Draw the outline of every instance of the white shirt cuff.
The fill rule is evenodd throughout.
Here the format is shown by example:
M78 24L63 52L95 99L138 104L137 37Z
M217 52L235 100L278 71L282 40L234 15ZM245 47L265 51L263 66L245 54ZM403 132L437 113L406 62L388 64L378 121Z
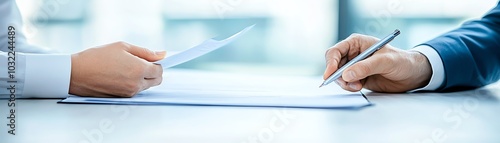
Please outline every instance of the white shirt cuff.
M23 98L64 98L68 96L69 87L71 75L71 55L37 54L26 54L25 75L25 81L24 85Z
M424 91L432 91L437 89L443 84L445 77L445 75L443 63L441 58L437 52L436 50L429 46L425 45L421 45L416 47L412 49L411 50L419 52L426 56L429 61L431 65L432 71L432 75L429 83L425 87L416 89L409 92Z

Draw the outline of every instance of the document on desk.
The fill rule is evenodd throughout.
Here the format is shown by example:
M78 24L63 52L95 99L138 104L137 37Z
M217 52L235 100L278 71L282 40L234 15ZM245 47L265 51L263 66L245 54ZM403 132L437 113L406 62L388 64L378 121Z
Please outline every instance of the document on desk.
M198 45L186 50L176 54L169 56L168 56L164 59L157 62L155 63L162 65L163 68L166 69L191 60L215 50L228 44L237 39L243 35L254 27L254 25L252 25L245 28L239 32L227 38L222 40L218 40L210 39L205 41Z
M372 104L359 92L348 92L341 89L337 86L328 86L334 88L317 88L317 84L321 83L321 78L295 78L293 77L279 78L271 76L260 76L212 73L202 72L177 71L173 69L168 69L168 78L164 79L162 85L140 93L131 98L103 98L81 97L72 95L58 103L110 104L143 105L190 105L213 106L234 106L257 107L284 107L307 108L358 108L370 105ZM189 61L226 45L239 38L251 29L255 25L252 25L229 37L220 41L212 39L207 40L196 46L174 55L168 57L156 63L161 64L164 69Z
M322 82L321 78L304 78L263 76L213 73L207 72L193 72L185 71L179 72L170 68L168 78L164 79L162 85L142 92L131 98L98 98L71 96L59 102L60 103L108 104L143 105L185 105L208 106L232 106L255 107L274 107L307 108L332 108L355 109L371 105L371 103L359 92L351 92L345 91L335 85L332 85L318 89L317 84Z

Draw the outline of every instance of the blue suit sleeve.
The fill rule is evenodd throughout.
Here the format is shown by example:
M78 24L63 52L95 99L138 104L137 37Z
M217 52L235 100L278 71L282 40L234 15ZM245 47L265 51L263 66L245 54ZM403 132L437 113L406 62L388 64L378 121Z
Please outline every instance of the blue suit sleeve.
M471 89L483 86L499 80L500 76L500 6L498 5L479 20L471 21L464 23L460 28L453 30L423 44L432 47L437 51L442 59L445 71L445 78L444 82L438 90L441 91L451 91Z

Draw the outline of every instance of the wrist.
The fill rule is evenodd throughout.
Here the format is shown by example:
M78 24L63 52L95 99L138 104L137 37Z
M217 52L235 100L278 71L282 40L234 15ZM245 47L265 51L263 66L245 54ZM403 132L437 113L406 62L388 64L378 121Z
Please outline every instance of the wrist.
M75 64L76 62L76 58L77 54L72 54L71 57L71 65L72 63L70 74L71 72L70 81L69 92L70 94L74 94L76 95L78 94L75 82L75 76L77 76L77 69L76 71L77 64Z
M425 86L430 82L432 75L432 68L430 63L427 57L421 53L417 51L409 51L410 53L411 65L413 65L414 69L413 69L415 77L414 78L416 86L416 88L421 88Z

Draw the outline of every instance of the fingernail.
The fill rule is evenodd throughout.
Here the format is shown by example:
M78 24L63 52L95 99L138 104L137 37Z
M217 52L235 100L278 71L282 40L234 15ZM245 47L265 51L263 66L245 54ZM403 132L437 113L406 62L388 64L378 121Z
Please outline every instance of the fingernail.
M357 86L356 85L352 83L348 83L348 86L352 89L357 89Z
M160 56L165 56L166 55L166 51L157 51L156 50L155 55Z

